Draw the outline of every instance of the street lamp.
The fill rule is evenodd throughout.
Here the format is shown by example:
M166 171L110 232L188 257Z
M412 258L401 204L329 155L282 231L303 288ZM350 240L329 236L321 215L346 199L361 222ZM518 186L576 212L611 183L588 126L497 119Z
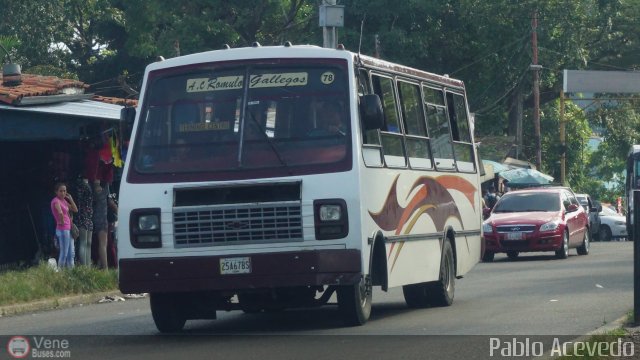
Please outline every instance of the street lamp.
M6 54L6 58L7 56L10 62L3 65L3 85L8 86L13 86L21 84L21 68L19 64L15 64L12 60L9 51L0 43L0 47Z

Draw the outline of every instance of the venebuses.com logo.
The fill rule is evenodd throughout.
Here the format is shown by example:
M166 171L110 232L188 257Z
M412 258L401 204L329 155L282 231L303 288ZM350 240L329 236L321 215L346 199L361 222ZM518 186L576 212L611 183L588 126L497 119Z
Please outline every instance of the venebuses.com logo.
M14 336L9 339L6 347L8 354L14 358L20 359L29 356L32 358L70 358L71 354L69 340L65 339L54 339L41 336L34 336L30 338L23 336Z
M7 350L10 355L15 358L24 358L29 355L30 349L31 347L28 339L22 336L14 336L8 341L7 346Z

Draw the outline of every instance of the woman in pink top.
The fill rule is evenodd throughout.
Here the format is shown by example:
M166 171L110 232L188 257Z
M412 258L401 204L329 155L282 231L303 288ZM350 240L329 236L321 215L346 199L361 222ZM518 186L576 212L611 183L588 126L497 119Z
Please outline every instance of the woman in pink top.
M68 211L78 212L78 209L70 194L67 193L67 189L65 183L57 183L54 188L56 196L51 200L51 208L53 216L56 221L56 236L58 241L59 249L58 267L73 267L75 254L73 240L70 233L71 227L71 219Z

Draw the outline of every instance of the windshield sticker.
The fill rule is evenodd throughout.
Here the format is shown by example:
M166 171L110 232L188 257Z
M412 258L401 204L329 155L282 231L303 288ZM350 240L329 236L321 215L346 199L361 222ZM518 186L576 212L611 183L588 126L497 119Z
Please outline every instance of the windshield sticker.
M320 79L323 84L328 85L334 82L335 76L333 72L329 71L327 71L322 74Z
M223 90L241 89L243 84L243 76L225 76L227 77L205 78L188 79L186 85L186 93L197 92L203 92Z
M280 87L295 86L302 86L307 85L307 77L308 77L306 72L302 72L298 73L291 73L269 74L260 74L251 76L250 84L250 88Z
M251 75L249 88L287 87L294 86L302 86L307 85L308 74L305 72L300 72L296 73L261 74ZM186 93L215 91L226 90L234 90L241 89L243 85L243 76L224 76L226 77L206 78L200 78L188 79L186 83ZM333 79L333 73L330 78Z
M179 132L187 132L208 131L213 131L226 130L230 129L230 125L229 121L222 121L220 122L211 122L195 123L181 124L179 127Z

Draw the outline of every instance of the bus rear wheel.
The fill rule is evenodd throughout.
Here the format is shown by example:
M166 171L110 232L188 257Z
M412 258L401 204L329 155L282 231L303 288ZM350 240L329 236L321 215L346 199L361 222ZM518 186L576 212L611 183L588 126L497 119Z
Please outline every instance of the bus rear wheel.
M455 292L455 262L451 243L449 239L445 238L442 251L442 258L440 267L439 280L431 283L428 283L429 287L427 291L430 303L436 306L449 306L453 303Z
M423 308L431 305L438 306L448 306L452 304L455 291L455 265L452 248L449 240L445 239L443 246L443 252L440 266L439 281L414 284L403 286L403 295L408 306L414 308Z
M152 293L150 296L150 303L153 320L158 330L162 333L168 333L181 331L186 323L186 317L182 312L182 308L179 303L178 295L170 293Z
M364 276L358 284L342 286L337 287L337 293L338 307L346 326L359 326L365 324L368 320L371 314L372 298L372 286L368 276Z

